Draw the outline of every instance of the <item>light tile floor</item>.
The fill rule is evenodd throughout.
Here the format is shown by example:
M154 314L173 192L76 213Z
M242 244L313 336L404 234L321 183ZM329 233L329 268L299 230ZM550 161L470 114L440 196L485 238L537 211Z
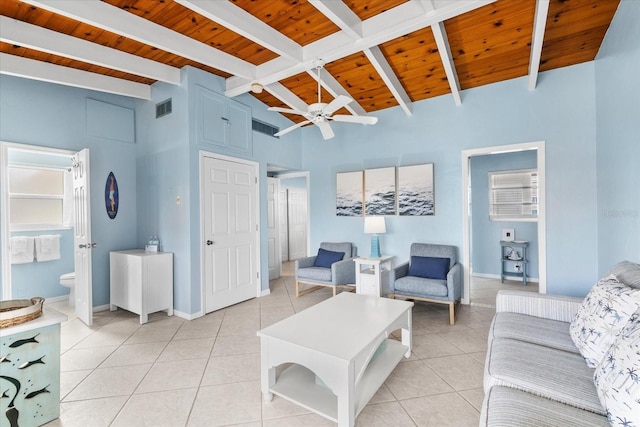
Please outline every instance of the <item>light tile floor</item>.
M537 293L539 289L537 282L527 282L527 286L523 285L521 280L509 280L505 279L504 283L500 283L500 279L477 277L472 277L470 287L470 301L472 306L482 306L490 308L495 308L496 293L500 290L516 290L520 291L533 292Z
M296 298L289 264L282 277L270 283L271 295L239 304L189 322L163 313L152 314L148 323L141 326L137 316L123 310L95 313L94 326L89 328L73 317L62 325L61 388L61 416L46 427L151 426L241 426L248 427L331 426L336 424L276 396L269 404L262 400L260 391L259 342L256 331L330 297L330 289L322 290ZM448 324L447 305L416 303L413 312L414 349L411 357L401 362L356 420L356 425L362 427L391 426L477 426L483 397L482 380L488 329L495 310L476 306L461 306L454 327ZM70 312L65 303L51 303L50 307Z

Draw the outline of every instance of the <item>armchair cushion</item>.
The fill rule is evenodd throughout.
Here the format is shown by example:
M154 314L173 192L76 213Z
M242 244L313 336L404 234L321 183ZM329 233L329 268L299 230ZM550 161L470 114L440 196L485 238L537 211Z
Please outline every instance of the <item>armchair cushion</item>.
M328 282L332 282L332 271L330 268L320 267L308 267L299 269L297 275L297 279L305 279L315 281Z
M410 275L397 279L394 284L395 292L401 294L406 294L416 296L425 296L425 295L437 297L447 297L448 293L447 282L446 280L439 280L413 276Z
M324 248L319 248L317 257L314 262L314 267L319 267L330 268L333 263L340 261L344 258L345 254L344 252L338 252L322 249Z
M410 276L414 276L429 279L446 280L450 262L449 258L430 257L418 256L411 256L411 261L408 274Z

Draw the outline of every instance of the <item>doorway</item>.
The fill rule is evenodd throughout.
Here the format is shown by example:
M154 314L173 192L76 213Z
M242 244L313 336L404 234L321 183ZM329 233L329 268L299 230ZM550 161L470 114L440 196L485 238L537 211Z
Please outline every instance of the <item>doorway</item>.
M80 271L80 277L76 276L74 302L76 315L90 327L92 320L91 243L82 250L78 249L78 235L90 238L90 221L88 181L89 164L88 149L78 153L66 150L12 143L3 143L0 166L2 208L1 212L2 230L1 237L2 247L9 249L2 252L2 293L3 299L43 296L50 301L65 299L70 292L59 284L59 276ZM49 241L49 247L39 255L38 244L43 239ZM26 243L28 248L18 257L14 257L20 245ZM84 196L78 197L80 191Z
M291 261L308 256L309 250L309 210L308 203L309 185L307 172L295 173L280 174L276 177L280 180L279 207L278 211L279 216L281 255L282 262Z
M534 230L537 234L537 251L538 289L538 293L546 293L546 233L545 168L545 149L544 141L537 142L489 147L462 151L463 212L463 250L464 290L463 303L470 304L473 265L472 250L473 246L471 189L472 184L471 169L471 160L476 157L535 150L535 157L538 174L538 218ZM496 258L496 264L500 263L500 258Z
M204 314L250 299L260 295L260 249L258 181L258 163L210 153L200 152L200 169L201 187L200 191L202 246L202 297Z

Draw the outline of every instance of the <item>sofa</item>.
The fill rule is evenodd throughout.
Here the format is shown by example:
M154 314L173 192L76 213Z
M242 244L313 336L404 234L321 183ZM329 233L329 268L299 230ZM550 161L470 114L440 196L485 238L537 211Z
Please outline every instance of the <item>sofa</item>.
M593 288L585 298L536 294L519 291L499 291L496 300L496 313L490 327L483 383L485 394L481 412L480 426L640 426L640 326L640 265L626 260L614 266ZM588 321L596 311L616 323L615 328L602 333L579 322ZM610 301L611 297L596 297L596 292L614 292L624 295L626 307L622 308ZM617 375L612 386L611 377ZM590 307L596 309L589 314Z

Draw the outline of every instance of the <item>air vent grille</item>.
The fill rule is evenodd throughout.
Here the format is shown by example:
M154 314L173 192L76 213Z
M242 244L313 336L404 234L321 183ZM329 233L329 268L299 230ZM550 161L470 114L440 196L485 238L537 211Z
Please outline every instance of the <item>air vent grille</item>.
M279 132L279 128L270 124L261 121L256 119L252 119L252 129L257 132L265 134L272 137L279 138L273 135Z
M156 119L167 115L172 113L172 99L170 98L160 103L156 104Z

